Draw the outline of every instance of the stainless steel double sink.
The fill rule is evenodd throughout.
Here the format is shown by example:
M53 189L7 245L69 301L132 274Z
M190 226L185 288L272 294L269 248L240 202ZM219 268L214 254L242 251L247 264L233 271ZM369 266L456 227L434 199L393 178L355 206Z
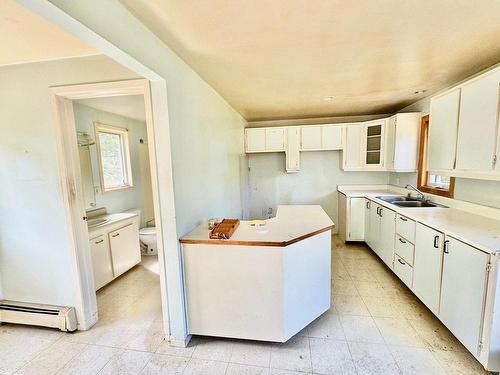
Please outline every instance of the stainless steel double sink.
M411 197L401 196L377 196L377 198L391 204L395 205L399 207L410 208L412 207L417 208L429 208L438 207L445 208L447 207L430 201Z

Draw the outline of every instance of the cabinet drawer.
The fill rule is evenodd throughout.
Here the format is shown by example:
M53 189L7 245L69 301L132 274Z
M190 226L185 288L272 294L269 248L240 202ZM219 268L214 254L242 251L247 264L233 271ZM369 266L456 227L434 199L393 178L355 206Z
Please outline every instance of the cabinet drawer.
M412 287L413 273L413 269L406 261L396 254L395 256L394 267L394 271L395 273L401 280L405 284L410 288Z
M408 241L412 243L414 243L415 237L415 221L409 219L405 217L398 214L396 220L396 233Z
M414 252L414 245L407 240L402 237L396 234L395 253L400 257L401 257L404 261L413 266Z

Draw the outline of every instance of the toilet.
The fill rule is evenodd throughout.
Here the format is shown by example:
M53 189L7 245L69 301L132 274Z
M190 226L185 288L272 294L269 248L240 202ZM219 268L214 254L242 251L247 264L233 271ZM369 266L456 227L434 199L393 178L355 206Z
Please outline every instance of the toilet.
M139 238L141 245L141 251L142 255L157 255L157 249L156 226L148 226L139 229ZM141 209L130 209L125 212L135 213L138 214L140 219L141 215ZM154 220L152 220L148 222L154 224ZM139 219L139 223L141 220Z
M156 227L144 227L139 230L139 238L141 242L142 243L147 246L147 253L144 255L156 255L157 253L156 229Z

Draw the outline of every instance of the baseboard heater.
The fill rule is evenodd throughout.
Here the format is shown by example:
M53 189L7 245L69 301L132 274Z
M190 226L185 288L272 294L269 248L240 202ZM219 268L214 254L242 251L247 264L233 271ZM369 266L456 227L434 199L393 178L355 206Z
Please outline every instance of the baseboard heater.
M58 306L27 303L5 300L0 300L0 323L10 323L30 325L58 328L62 331L72 332L77 329L77 324L76 313L74 307L66 307Z

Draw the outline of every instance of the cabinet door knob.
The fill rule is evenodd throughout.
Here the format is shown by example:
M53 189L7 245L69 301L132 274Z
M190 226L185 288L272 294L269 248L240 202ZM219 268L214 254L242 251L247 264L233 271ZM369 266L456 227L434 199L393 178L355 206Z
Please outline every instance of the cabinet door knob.
M398 262L403 265L407 264L402 260L403 259L398 258Z
M113 237L113 238L119 236L120 233L117 233L110 236Z
M95 242L95 244L98 244L104 242L104 240L102 239L100 240Z
M399 216L400 220L404 221L408 221L409 220L401 216L400 217Z
M401 238L399 238L399 241L402 243L406 244L408 242L405 241Z

